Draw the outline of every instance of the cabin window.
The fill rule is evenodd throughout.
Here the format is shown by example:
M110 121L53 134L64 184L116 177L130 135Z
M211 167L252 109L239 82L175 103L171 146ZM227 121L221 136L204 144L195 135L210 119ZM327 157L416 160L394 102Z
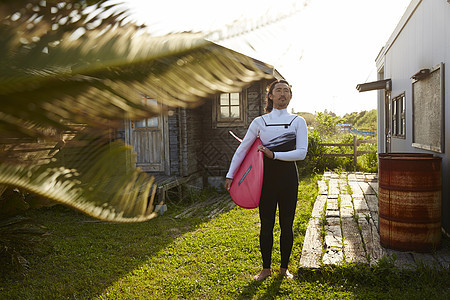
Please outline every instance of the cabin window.
M139 129L140 128L144 129L149 128L155 128L159 127L159 116L158 116L150 118L141 120L133 121L131 126L135 129ZM144 105L150 107L154 106L152 107L158 106L158 102L156 100L146 96L143 99Z
M240 119L241 113L241 107L240 94L238 93L228 93L224 94L221 94L219 100L219 120L233 120Z
M245 114L244 107L245 109L245 100L244 93L224 93L219 95L214 103L213 114L213 126L216 127L239 126L244 126Z
M406 100L404 92L403 94L393 98L392 101L392 118L391 116L392 124L392 135L396 137L405 138L406 136L406 118L405 114L406 108Z

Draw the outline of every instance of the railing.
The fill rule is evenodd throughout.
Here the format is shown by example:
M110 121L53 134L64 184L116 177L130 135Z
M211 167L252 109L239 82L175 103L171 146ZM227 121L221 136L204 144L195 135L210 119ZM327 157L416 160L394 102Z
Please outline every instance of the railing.
M323 154L323 156L332 157L353 157L354 164L355 170L357 166L357 157L363 154L372 153L377 153L373 151L358 151L357 149L360 144L369 143L377 143L377 141L375 140L357 140L357 138L355 134L353 137L353 143L322 143L319 145L324 146L338 146L336 147L344 146L353 147L353 152L352 154L348 153L336 154Z

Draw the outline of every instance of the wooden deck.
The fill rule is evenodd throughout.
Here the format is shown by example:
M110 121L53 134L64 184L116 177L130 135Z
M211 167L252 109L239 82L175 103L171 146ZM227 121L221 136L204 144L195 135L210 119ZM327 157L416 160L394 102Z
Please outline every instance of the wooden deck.
M322 180L318 182L319 194L316 200L308 226L301 255L300 268L319 268L323 265L336 265L345 262L360 262L372 265L377 263L381 258L386 257L392 258L396 266L402 269L414 269L421 265L429 266L435 268L450 268L450 248L447 244L434 253L426 253L402 252L384 248L380 244L378 217L378 182L376 174L360 173L343 173L339 175L331 172L325 172ZM321 237L321 232L325 233Z

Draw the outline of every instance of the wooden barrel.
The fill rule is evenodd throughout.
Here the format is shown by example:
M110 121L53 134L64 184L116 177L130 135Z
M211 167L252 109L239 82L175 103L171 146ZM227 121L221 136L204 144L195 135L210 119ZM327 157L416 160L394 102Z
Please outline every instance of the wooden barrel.
M379 209L380 241L383 246L392 249L404 251L429 252L439 248L441 240L441 195L442 191L441 180L441 171L442 161L440 157L434 157L428 154L406 154L379 154Z

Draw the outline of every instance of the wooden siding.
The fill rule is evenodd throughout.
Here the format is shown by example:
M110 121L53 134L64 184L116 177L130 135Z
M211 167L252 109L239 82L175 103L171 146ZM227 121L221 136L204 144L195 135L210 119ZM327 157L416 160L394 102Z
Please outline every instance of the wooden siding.
M273 80L264 80L255 83L243 91L247 100L245 110L246 120L244 124L235 125L231 124L227 127L217 127L213 125L213 104L214 98L205 100L204 104L196 108L189 109L179 108L174 109L174 113L166 118L167 132L164 149L164 157L169 157L168 165L164 167L166 175L184 177L196 174L201 174L207 177L211 176L222 177L226 175L232 157L239 144L229 133L230 130L240 137L244 137L249 125L253 119L263 114L265 105L265 88ZM137 149L137 155L145 161L153 161L152 153L159 153L154 144L145 141L158 140L154 137L150 136L135 135L135 138L140 138L141 149ZM127 140L126 130L130 130L129 122L124 121L124 129L119 129L116 133L116 137Z
M181 109L177 109L174 115L169 116L168 120L169 130L169 143L170 171L170 175L181 175L180 167L179 142L179 121L178 123L179 115L178 111Z
M203 124L202 122L201 107L190 110L186 110L186 117L187 131L186 136L187 140L185 142L186 147L185 152L187 153L185 163L187 173L182 175L187 176L195 173L201 170L200 169L198 163L199 159L198 154L198 148L202 143L202 128Z
M228 132L231 130L238 136L243 137L247 131L248 127L252 120L263 113L265 102L265 93L266 81L262 81L253 84L244 91L247 97L247 105L245 113L247 114L247 121L244 126L234 126L231 123L229 127L224 127L214 128L212 123L213 109L213 105L212 100L207 102L200 108L201 128L200 130L201 138L197 148L198 158L198 170L202 170L205 176L225 176L234 153L239 144Z

